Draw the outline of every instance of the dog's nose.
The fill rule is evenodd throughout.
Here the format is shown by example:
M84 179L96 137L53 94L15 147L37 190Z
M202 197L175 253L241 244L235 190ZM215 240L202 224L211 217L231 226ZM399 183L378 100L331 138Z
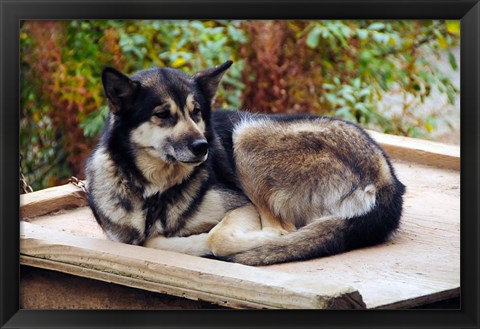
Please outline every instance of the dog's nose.
M201 140L196 140L192 142L189 148L194 155L198 157L202 157L206 155L208 150L208 142L205 140L199 139Z

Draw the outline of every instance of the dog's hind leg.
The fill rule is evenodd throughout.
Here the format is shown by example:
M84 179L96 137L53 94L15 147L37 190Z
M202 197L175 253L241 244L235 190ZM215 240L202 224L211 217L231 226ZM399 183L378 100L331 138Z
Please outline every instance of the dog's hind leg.
M222 221L211 230L208 235L208 245L213 255L223 257L259 246L266 243L272 238L277 237L283 233L280 230L272 229L272 226L262 231L262 225L259 213L253 205L250 204L231 211L224 217Z
M158 236L148 239L144 244L145 247L165 250L178 252L187 254L195 256L204 256L212 254L208 246L207 239L208 241L208 233L203 233L201 234L188 236L186 237L172 237Z
M293 223L279 220L269 209L267 210L259 208L259 211L261 220L262 230L271 230L281 234L286 234L294 231L297 229Z

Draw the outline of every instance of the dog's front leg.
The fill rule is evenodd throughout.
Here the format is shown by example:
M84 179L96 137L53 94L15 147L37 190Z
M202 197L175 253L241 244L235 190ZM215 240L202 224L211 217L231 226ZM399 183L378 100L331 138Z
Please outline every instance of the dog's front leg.
M236 209L229 212L220 223L215 226L208 234L208 245L213 255L223 257L254 248L268 242L273 238L280 236L282 232L278 230L274 230L270 228L262 231L262 226L260 216L257 210L253 205L250 204Z
M172 237L158 236L148 239L144 244L145 247L173 251L187 254L195 256L203 256L212 255L207 243L208 237L208 233L202 233L202 234L187 236L189 237Z

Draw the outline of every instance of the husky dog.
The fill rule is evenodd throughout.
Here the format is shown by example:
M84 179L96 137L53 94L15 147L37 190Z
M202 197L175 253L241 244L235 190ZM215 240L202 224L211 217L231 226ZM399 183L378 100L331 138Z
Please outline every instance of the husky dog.
M330 255L383 242L397 229L400 220L405 187L397 178L390 162L384 152L362 128L346 121L311 115L264 115L235 111L210 109L222 76L232 63L228 61L223 64L200 72L192 76L170 68L155 68L141 71L129 77L112 68L103 69L102 79L110 110L100 142L87 161L88 200L96 219L110 240L202 256L212 255L219 258L251 265L263 265Z

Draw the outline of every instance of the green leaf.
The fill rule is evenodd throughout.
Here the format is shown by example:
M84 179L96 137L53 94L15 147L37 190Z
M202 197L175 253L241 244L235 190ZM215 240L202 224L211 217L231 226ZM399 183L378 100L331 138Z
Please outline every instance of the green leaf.
M92 137L96 136L100 132L104 125L108 112L108 106L104 106L98 111L91 113L84 121L80 123L80 127L84 130L84 135L88 137Z
M353 103L351 104L355 103L356 100L355 99L352 95L346 93L342 96L351 103Z
M425 124L425 129L426 127L427 132L431 133L436 127L436 122L434 118L428 118Z
M385 28L385 24L380 22L377 22L373 23L368 26L368 30L379 31L379 30L383 30Z
M306 40L306 44L311 48L316 48L318 45L320 40L320 36L322 32L322 28L318 26L316 26L308 35Z
M460 35L460 20L446 20L445 23L447 32L456 35Z
M452 68L452 69L456 71L458 68L457 62L455 57L452 52L448 51L448 59L450 64Z
M364 29L357 29L356 33L359 38L359 39L364 40L366 40L368 37L368 31Z
M336 88L335 85L326 83L322 84L323 88L327 90L331 90Z
M354 85L352 86L358 89L361 87L361 80L359 78L355 78L353 81L352 85Z
M371 90L368 88L364 88L366 89L362 89L359 93L358 95L361 97L365 97L370 95L371 94Z

